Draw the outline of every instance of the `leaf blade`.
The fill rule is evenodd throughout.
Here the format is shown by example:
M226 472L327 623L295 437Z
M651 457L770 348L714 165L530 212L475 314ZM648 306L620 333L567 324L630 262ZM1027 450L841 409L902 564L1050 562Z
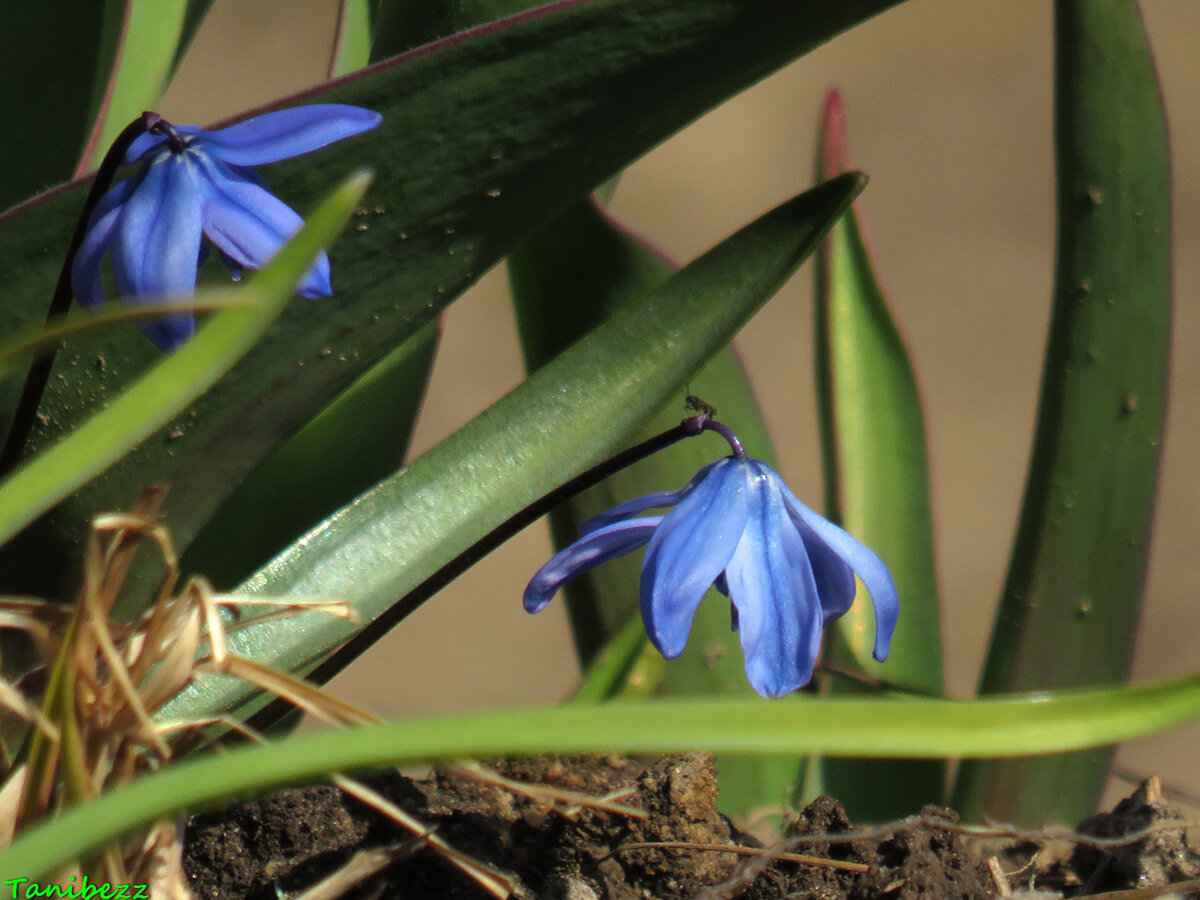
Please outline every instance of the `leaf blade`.
M863 594L836 624L825 659L894 685L935 696L943 692L941 629L934 561L930 492L922 408L911 361L874 272L856 212L853 208L835 226L816 259L816 363L827 515L878 553L888 565L899 594L902 611L887 663L872 658L874 623ZM823 790L840 798L856 821L888 821L942 800L946 771L941 763L907 761L884 764L835 759L822 765ZM819 176L825 177L846 168L845 129L841 100L834 91L826 101L818 163ZM836 678L829 681L832 692L855 692L856 687Z
M1055 752L1122 740L1169 728L1200 715L1200 676L1138 686L967 702L939 700L808 699L800 703L742 700L573 705L408 721L302 736L268 746L245 748L169 766L26 833L0 855L0 880L12 877L37 878L125 832L150 823L163 815L251 792L341 772L433 759L544 753L615 752L658 754L686 749L712 752L941 757L947 753L962 757L996 753Z
M815 246L818 239L863 186L861 175L849 174L821 185L764 215L680 271L643 305L620 312L413 464L336 514L244 584L239 592L271 596L289 593L348 599L364 624L385 613L406 593L523 507L619 448L768 298ZM347 639L352 626L330 617L304 615L247 629L231 638L231 649L277 668L296 671L311 663ZM218 707L227 709L244 699L241 691L225 685L213 688L208 698L190 688L164 715L191 718Z
M1080 685L1127 678L1146 566L1165 405L1170 318L1170 185L1166 123L1152 58L1136 3L1062 0L1055 5L1058 246L1053 310L1028 479L1010 565L981 684L981 692ZM1093 810L1106 776L1112 752L1101 751L1081 756L963 766L957 788L959 808L967 815L989 814L1025 825L1055 819L1073 821Z

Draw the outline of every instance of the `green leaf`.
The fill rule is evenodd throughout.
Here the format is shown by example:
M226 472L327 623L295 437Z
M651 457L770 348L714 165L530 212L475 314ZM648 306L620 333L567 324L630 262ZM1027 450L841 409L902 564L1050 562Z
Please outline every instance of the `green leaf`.
M422 402L440 336L439 324L433 321L424 327L366 374L247 476L197 537L180 562L184 571L202 573L218 586L238 584L304 532L361 493L397 470L403 461Z
M1032 456L1013 553L981 685L983 693L1117 682L1127 678L1144 580L1163 426L1170 326L1170 188L1166 124L1151 54L1134 0L1061 0L1055 5L1058 244L1054 301ZM982 814L1028 826L1050 820L1072 823L1093 810L1105 782L1111 751L963 767L958 788L959 809L972 818Z
M928 470L922 409L911 362L874 273L854 208L834 226L816 260L816 363L826 494L825 513L878 553L890 569L900 597L901 614L887 663L873 660L874 618L861 585L856 603L837 623L824 655L829 662L917 692L940 696L943 690L941 633L934 561ZM888 821L944 799L945 770L939 762L864 763L839 759L823 765L824 791L840 798L855 821ZM823 120L817 175L824 179L847 169L844 118L837 92L828 97ZM855 686L835 677L828 682L834 692L855 692Z
M226 292L219 296L208 295L147 306L110 309L95 314L81 313L58 317L44 324L24 328L17 334L0 341L0 379L14 377L23 373L33 358L56 349L66 341L84 335L88 335L177 312L214 312L233 307L250 307L256 305L248 298L244 298L237 292Z
M0 144L0 210L88 167L122 127L147 108L153 108L194 27L212 0L60 0L49 7L34 3L7 3L0 38L0 120L9 135L20 135Z
M419 46L505 17L512 14L544 5L544 0L383 0L378 6L378 20L375 30L372 60L376 61L405 52Z
M610 221L594 202L583 201L523 243L507 262L527 368L532 372L605 319L621 310L645 303L650 290L668 278L672 266L629 233ZM666 666L653 665L654 650L644 646L629 666L606 665L605 670L618 679L603 687L589 672L587 695L627 696L630 691L658 696L753 695L745 677L738 634L730 629L729 602L714 591L698 608L684 654ZM566 546L578 537L580 523L633 497L684 486L703 466L727 452L718 440L682 442L619 473L551 513L556 547ZM641 557L637 554L599 567L568 583L565 592L575 641L585 672L602 646L640 620L639 590ZM775 464L755 397L732 347L716 355L688 384L688 389L716 407L723 421L739 433L752 455ZM725 759L720 759L722 809L734 815L777 803L797 777L797 759ZM676 425L685 412L676 397L634 439L643 440ZM647 683L651 672L658 676L658 683Z
M371 60L371 49L373 37L372 6L370 0L339 0L337 24L329 73L331 78L351 73L368 65Z
M209 806L234 797L343 772L448 758L547 753L617 752L655 754L684 750L761 754L940 757L1060 751L1110 743L1171 728L1200 715L1200 675L1133 687L964 702L928 699L807 699L803 702L728 700L578 705L454 716L318 733L173 764L23 834L0 857L0 881L16 877L37 879L120 836L168 815Z
M820 186L764 215L676 274L642 304L621 310L441 444L337 514L242 585L238 592L262 596L298 595L334 597L349 602L363 623L370 622L445 564L534 500L620 448L729 339L799 265L864 183L860 175L846 175ZM242 630L231 637L231 649L274 667L297 672L321 657L352 635L353 625L326 615L306 613ZM197 718L239 704L248 693L242 685L225 682L195 685L162 712L165 717Z
M189 0L108 0L105 16L105 50L96 76L90 127L74 173L76 177L97 168L108 148L127 124L145 111L156 106L182 53L185 26L194 7L206 8L210 0L200 3Z
M335 298L292 305L233 373L193 405L195 415L168 426L185 435L172 443L163 435L148 442L0 554L0 584L10 591L68 597L77 579L76 561L86 521L98 510L123 507L146 482L169 482L174 486L165 516L182 549L247 472L370 366L421 327L529 233L598 183L705 110L842 30L898 2L894 0L821 0L800 5L761 0L697 0L682 8L673 0L570 0L450 40L363 72L303 99L354 103L382 111L385 123L375 132L334 148L270 167L269 178L280 197L294 204L313 195L356 162L375 161L380 172L371 215L332 249ZM0 219L0 333L40 316L59 264L51 248L64 245L81 198L76 186ZM34 434L35 448L46 446L81 421L80 395L101 403L156 358L156 351L136 333L108 338L96 346L110 363L104 374L61 358L44 409L49 424ZM148 595L156 571L131 574L129 605ZM13 391L0 384L0 411L12 408Z
M295 287L321 248L329 243L345 223L370 181L370 175L360 173L341 186L312 216L308 225L296 235L263 270L255 275L244 290L255 305L228 309L216 314L184 348L167 357L111 401L107 408L79 426L73 433L25 464L0 483L0 543L8 538L46 509L117 459L183 409L234 365L262 334L292 296Z

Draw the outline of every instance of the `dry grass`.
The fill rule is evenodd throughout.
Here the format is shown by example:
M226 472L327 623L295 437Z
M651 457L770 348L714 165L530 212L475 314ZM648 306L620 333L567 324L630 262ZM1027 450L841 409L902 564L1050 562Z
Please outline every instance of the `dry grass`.
M25 633L38 663L17 685L0 678L0 711L6 716L5 733L18 736L14 753L0 740L0 846L7 846L21 830L166 764L230 730L256 741L262 737L233 718L185 722L156 719L154 714L194 680L213 674L237 677L332 725L367 724L378 718L336 698L314 685L228 652L227 637L230 631L311 608L350 619L353 612L343 603L301 599L276 601L217 594L203 578L192 578L181 587L178 560L170 535L158 517L166 490L147 489L129 513L104 515L94 518L86 546L82 584L74 605L64 606L27 598L0 597L0 628ZM429 828L367 786L332 772L334 784L410 832L414 838L395 847L361 853L311 892L312 897L334 897L395 859L424 847L434 849L495 899L519 895L519 888L503 874L455 849ZM163 820L143 836L106 849L98 857L59 875L62 885L86 873L92 882L150 883L155 897L191 897L183 870L181 827ZM476 762L460 761L443 772L526 796L542 806L572 820L583 807L629 816L645 815L620 803L620 796L597 797L514 781ZM167 575L152 605L133 622L117 622L112 616L136 554L148 545L160 556Z
M273 601L216 594L204 579L190 579L181 589L177 557L167 530L156 517L166 491L153 488L144 492L130 513L99 516L93 522L85 550L83 581L75 603L70 608L24 598L0 598L0 628L21 630L29 639L40 663L20 687L0 679L0 707L24 724L24 737L15 755L5 752L6 776L0 791L0 843L8 844L19 831L65 807L83 803L204 743L208 722L158 722L153 714L197 678L212 674L239 677L329 722L361 724L375 718L302 681L227 652L227 630L307 607L349 618L350 608L340 603ZM174 823L162 823L143 838L107 850L87 866L93 881L156 883L156 896L187 896L179 860L179 837ZM111 615L137 552L148 543L159 552L167 573L153 605L132 623L114 621ZM39 700L30 697L25 682L45 684Z

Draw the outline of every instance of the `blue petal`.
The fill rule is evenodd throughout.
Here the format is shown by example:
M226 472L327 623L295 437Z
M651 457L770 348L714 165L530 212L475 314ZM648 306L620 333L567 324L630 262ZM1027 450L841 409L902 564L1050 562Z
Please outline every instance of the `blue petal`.
M631 500L621 504L584 522L580 527L580 531L585 534L613 522L625 519L649 509L673 506L694 489L707 475L710 469L718 463L712 463L700 470L684 487L674 491L660 492Z
M125 301L143 303L174 296L194 294L197 259L201 233L200 197L193 172L183 156L174 154L150 165L144 178L122 207L114 248L114 272L118 289ZM191 335L193 327L191 314L173 314L142 326L143 331L163 349L172 349Z
M71 279L73 293L81 305L94 310L103 303L104 297L101 263L104 256L111 249L116 238L116 230L122 211L121 207L141 183L144 173L140 173L136 176L119 182L107 191L97 205L90 219L88 230L77 252L72 264Z
M304 223L300 216L266 190L233 170L199 152L188 152L188 156L195 160L203 185L203 233L230 259L242 267L260 269ZM331 294L329 259L323 251L297 287L297 293L312 298Z
M856 585L853 571L844 559L815 534L799 515L793 515L791 520L798 529L811 565L826 625L849 610L855 597ZM781 501L790 506L794 503L814 516L818 515L793 496L779 475L768 465L760 461L752 461L751 466L770 483L771 489L781 495Z
M726 567L744 530L748 513L748 469L744 463L732 458L725 458L707 468L706 474L663 520L648 546L641 576L641 601L643 618L650 638L666 659L678 656L685 646L692 619L704 594Z
M760 695L777 698L808 684L820 649L823 619L817 588L801 536L791 522L783 497L769 478L762 476L755 480L748 519L742 536L725 572L731 598L736 608L746 674L751 685Z
M806 528L854 571L861 579L871 596L875 617L875 639L873 657L881 662L887 658L889 646L899 616L899 599L895 585L885 563L871 550L845 531L822 517L800 502L780 480L780 487L793 520L801 530ZM808 541L811 553L815 544Z
M555 555L535 573L524 593L524 608L531 613L537 613L548 604L564 582L602 563L633 551L647 542L662 520L660 515L613 523L591 532Z
M319 104L282 110L261 115L220 130L201 132L194 145L203 147L214 156L232 165L249 166L265 164L301 155L374 128L382 121L382 116L372 111L344 104Z

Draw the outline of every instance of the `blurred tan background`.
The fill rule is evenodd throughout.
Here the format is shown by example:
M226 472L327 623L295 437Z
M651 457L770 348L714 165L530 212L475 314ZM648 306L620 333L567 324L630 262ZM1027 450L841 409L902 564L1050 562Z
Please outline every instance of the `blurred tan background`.
M859 207L867 219L877 264L916 366L926 404L950 691L966 697L974 686L1010 549L1032 431L1053 266L1050 0L1011 0L1005 3L913 0L832 42L715 111L629 168L612 203L617 215L683 262L809 184L817 116L825 90L837 84L846 102L852 162L872 176ZM1200 669L1196 588L1200 580L1200 415L1200 309L1200 107L1195 79L1200 75L1200 6L1193 0L1145 0L1143 6L1171 119L1174 161L1176 298L1171 401L1148 589L1134 672L1136 679L1169 677ZM521 611L520 596L526 580L550 550L541 527L530 530L454 584L333 684L341 694L388 716L560 700L578 675L560 603L534 618ZM322 81L327 67L337 0L217 0L159 111L177 121L205 123ZM800 496L819 506L821 492L811 353L811 272L806 269L750 325L737 342L756 383L787 480ZM420 453L485 407L522 378L502 271L496 270L449 310L442 350L413 450ZM1200 770L1194 762L1200 722L1163 736L1123 746L1118 765L1200 795Z

